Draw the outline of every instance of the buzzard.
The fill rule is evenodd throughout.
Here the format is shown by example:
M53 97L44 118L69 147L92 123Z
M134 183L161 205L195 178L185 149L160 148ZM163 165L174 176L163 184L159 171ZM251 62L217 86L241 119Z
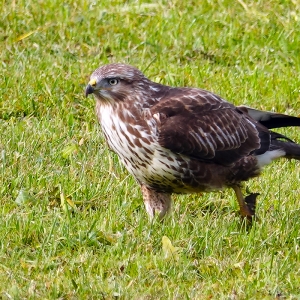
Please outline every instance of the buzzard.
M150 81L142 72L132 66L124 64L109 64L96 69L92 74L86 89L86 96L94 94L96 101L96 113L109 147L115 152L140 185L146 210L152 220L156 213L162 218L171 210L171 193L195 193L219 190L230 186L235 192L242 216L250 220L255 214L255 204L257 193L244 197L241 190L241 183L259 175L264 166L281 157L300 160L300 146L287 137L269 129L290 126L300 126L300 118L276 113L260 111L244 106L235 106L209 91L201 89L184 87L180 88L167 86Z

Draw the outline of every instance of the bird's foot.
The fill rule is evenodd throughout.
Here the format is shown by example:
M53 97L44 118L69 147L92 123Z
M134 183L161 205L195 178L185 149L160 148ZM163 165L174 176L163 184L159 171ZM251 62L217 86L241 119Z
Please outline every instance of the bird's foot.
M258 217L255 216L256 203L256 199L259 194L260 193L251 193L244 198L244 203L246 204L242 206L240 210L241 216L245 219L247 220L248 224L252 224L253 219Z
M248 225L251 225L253 220L255 216L256 200L256 199L259 194L257 193L250 193L248 196L244 197L241 191L241 190L240 186L233 186L233 188L236 194L240 209L240 213L242 218L246 221Z
M159 220L163 220L171 209L171 194L165 193L161 193L151 189L144 185L141 185L141 188L143 196L145 207L150 218L150 220L152 220L158 215Z
M245 198L245 202L247 206L249 209L250 213L254 216L255 214L256 204L256 200L257 196L261 195L258 193L252 193L248 195Z

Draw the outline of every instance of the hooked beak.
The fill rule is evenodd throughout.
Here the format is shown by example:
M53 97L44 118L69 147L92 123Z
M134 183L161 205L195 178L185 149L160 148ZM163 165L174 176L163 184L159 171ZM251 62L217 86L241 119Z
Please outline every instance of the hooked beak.
M96 80L94 79L92 79L88 84L85 91L85 96L88 97L88 95L93 93L94 92L94 88L96 85Z
M93 93L94 91L93 87L89 84L88 84L85 91L85 96L88 97L88 95Z

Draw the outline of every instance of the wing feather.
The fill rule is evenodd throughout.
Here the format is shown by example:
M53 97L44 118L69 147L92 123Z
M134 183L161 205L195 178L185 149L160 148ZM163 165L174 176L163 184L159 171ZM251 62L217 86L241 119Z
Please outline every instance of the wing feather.
M174 88L150 109L152 115L156 115L158 134L158 141L160 145L175 152L185 154L202 160L227 165L233 163L242 157L256 151L261 148L260 139L260 130L264 131L264 127L260 128L258 123L254 120L244 111L240 110L233 105L227 102L216 95L204 90L185 88Z

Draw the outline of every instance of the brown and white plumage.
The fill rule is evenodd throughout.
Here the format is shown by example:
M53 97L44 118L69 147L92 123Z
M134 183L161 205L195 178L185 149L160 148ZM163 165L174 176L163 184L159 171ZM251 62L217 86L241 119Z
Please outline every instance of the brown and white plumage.
M289 126L300 126L300 118L255 110L244 106L236 107L213 93L198 88L176 88L162 85L149 80L136 68L123 64L110 64L99 68L93 73L86 89L86 96L93 93L96 99L96 113L109 146L120 158L128 170L136 179L141 186L146 209L151 218L158 212L161 218L171 209L171 193L188 193L218 190L229 186L235 190L243 216L250 217L255 213L247 206L247 197L243 198L240 188L241 183L259 174L263 166L280 157L294 158L300 160L300 146L284 136L271 131L268 129ZM253 195L248 199L256 199Z

